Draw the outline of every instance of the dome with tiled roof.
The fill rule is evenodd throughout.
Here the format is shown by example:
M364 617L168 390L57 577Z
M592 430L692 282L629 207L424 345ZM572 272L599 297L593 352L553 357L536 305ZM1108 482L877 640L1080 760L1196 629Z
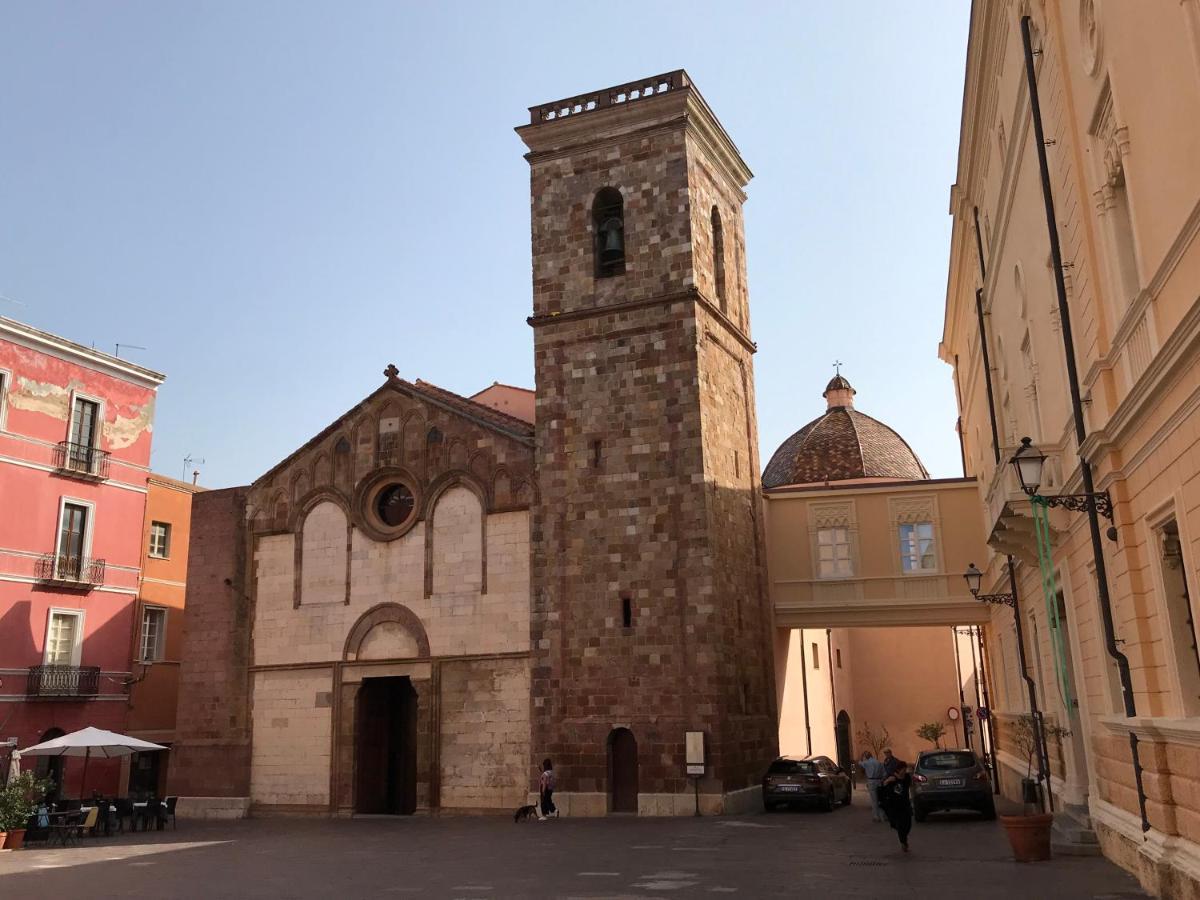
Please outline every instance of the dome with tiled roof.
M828 384L823 394L827 402L827 411L785 440L773 455L764 472L762 482L763 488L865 479L906 481L929 479L928 472L904 439L883 423L854 409L853 398L856 393L846 378L838 374Z

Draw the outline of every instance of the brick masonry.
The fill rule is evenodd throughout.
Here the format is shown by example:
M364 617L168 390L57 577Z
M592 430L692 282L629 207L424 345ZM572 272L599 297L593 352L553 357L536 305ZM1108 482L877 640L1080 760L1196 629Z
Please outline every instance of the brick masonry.
M637 741L640 793L661 797L654 810L675 809L668 796L692 790L684 772L684 733L705 731L709 765L701 787L711 812L724 807L721 799L755 782L777 745L764 567L741 207L749 172L695 88L680 88L664 95L517 130L530 147L539 495L533 523L533 760L555 757L560 789L580 811L603 812L610 783L607 742L614 727L629 727ZM625 274L595 278L591 213L593 197L603 187L617 187L624 197ZM724 300L715 297L712 207L719 209L724 237ZM622 626L622 599L633 603L632 628Z
M187 582L187 612L184 631L184 651L180 667L177 743L172 749L169 790L175 794L203 797L244 797L249 795L250 755L250 718L247 670L250 659L250 607L245 584L244 520L247 491L246 487L193 494Z

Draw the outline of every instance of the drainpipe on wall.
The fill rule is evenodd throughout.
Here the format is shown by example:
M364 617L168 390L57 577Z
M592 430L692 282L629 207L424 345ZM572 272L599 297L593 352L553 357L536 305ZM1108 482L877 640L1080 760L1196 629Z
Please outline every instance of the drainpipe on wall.
M992 729L992 710L990 706L987 678L985 667L982 626L970 626L973 630L972 657L976 673L976 694L977 708L981 706L988 710L987 720L981 720L977 717L981 744L990 764L993 777L993 792L997 795L1001 794L1000 775L996 760L995 738Z
M1070 392L1083 490L1088 495L1087 514L1096 574L1097 591L1107 651L1118 667L1126 718L1136 717L1136 706L1128 660L1117 644L1099 524L1091 466L1083 454L1082 447L1087 435L1083 412L1066 288L1040 106L1030 29L1030 16L1026 15L1020 20L1035 145L1038 157L1044 203ZM1131 729L1129 740L1143 834L1150 829L1137 736Z
M1052 810L1053 798L1049 778L1049 765L1042 718L1036 702L1036 683L1029 674L1026 659L1018 592L1015 576L1015 565L1012 555L1007 555L1016 632L1020 673L1027 686L1038 760L1039 782L1044 781ZM992 435L994 457L997 467L1001 464L1000 450L985 317L983 307L983 289L976 289L975 296L982 361L984 368L989 417ZM978 207L973 207L976 244L981 277L986 281L986 269L981 231L979 225ZM992 731L993 769L998 786L1000 768L994 736Z
M799 629L800 642L803 704L804 713L807 755L812 756L812 743L809 701L804 629Z
M992 375L983 306L983 290L979 287L975 293L975 301L980 337L982 361L984 370L988 409L995 465L1000 466L1000 454ZM974 206L973 211L976 242L979 266L982 280L986 281L986 268L984 260L982 240L979 224L978 208Z

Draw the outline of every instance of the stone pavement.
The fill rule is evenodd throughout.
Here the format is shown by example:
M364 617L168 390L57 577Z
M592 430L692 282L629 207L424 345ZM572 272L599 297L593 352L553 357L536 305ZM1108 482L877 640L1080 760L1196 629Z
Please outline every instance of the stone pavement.
M178 830L85 841L77 848L0 853L0 897L33 900L44 898L342 898L406 896L436 898L631 897L994 898L1141 898L1135 880L1102 858L1061 858L1044 864L1013 864L1000 826L971 817L933 818L913 828L911 853L903 856L888 826L872 823L860 793L854 806L831 813L799 812L702 819L564 819L514 825L510 818L486 817L250 820L225 823L181 821Z

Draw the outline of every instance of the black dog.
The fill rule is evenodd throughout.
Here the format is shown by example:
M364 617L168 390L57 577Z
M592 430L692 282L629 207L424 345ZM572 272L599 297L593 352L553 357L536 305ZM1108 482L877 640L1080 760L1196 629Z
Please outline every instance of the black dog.
M516 823L528 819L536 813L536 807L533 805L525 805L518 808L514 814L514 822Z

